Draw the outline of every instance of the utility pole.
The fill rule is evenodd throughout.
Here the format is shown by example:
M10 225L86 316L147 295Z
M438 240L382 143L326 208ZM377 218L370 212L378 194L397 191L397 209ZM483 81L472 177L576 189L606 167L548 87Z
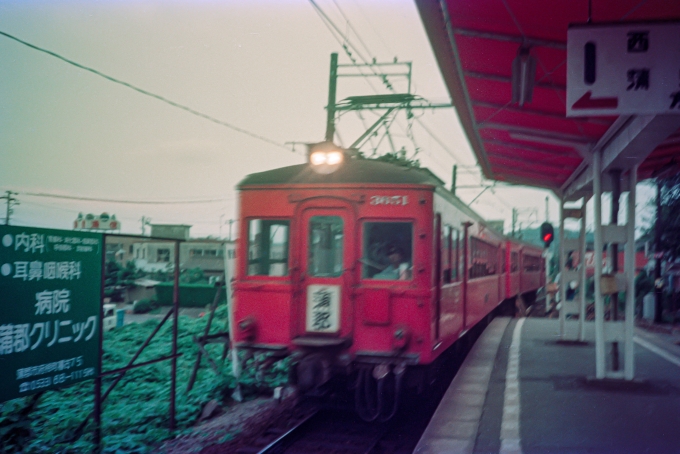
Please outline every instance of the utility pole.
M517 210L516 208L512 208L512 236L514 239L515 235L515 227L517 220Z
M228 240L231 241L232 239L232 225L235 221L234 219L230 219L228 220L229 230L229 235Z
M454 165L453 168L452 174L452 178L451 193L455 195L457 182L457 165Z
M142 236L145 236L145 229L147 225L150 225L151 218L145 217L147 216L142 216L142 218L140 219L142 226L141 228L142 232Z
M387 137L392 147L392 152L397 153L389 132L389 124L385 120L395 111L402 110L425 109L452 108L453 104L435 104L411 94L411 86L412 64L408 62L398 62L396 58L392 63L379 63L375 61L365 64L359 64L355 62L351 64L338 64L338 53L331 53L327 115L325 141L333 142L335 134L335 113L351 110L360 112L366 110L382 110L386 113L363 133L361 137L352 143L349 148L360 148L364 140L370 137L373 132L381 126L385 126ZM378 77L392 93L375 95L354 96L336 103L338 80L342 77ZM407 93L395 93L387 77L394 78L405 78L408 82ZM386 68L390 73L383 72Z
M549 222L549 198L547 195L545 198L545 222Z
M16 206L20 204L16 198L12 196L19 194L8 190L5 196L0 197L0 199L4 199L6 202L6 210L5 225L9 225L10 217L13 212L12 207Z
M327 120L325 140L329 142L333 142L333 138L335 134L335 126L334 122L335 118L336 104L337 73L338 67L338 53L331 53L331 57L329 81L329 87L327 111Z

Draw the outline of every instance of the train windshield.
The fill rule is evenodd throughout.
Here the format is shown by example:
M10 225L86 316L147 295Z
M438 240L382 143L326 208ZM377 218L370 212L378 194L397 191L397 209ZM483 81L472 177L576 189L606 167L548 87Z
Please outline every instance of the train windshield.
M336 277L341 275L343 270L343 219L338 216L312 216L309 222L309 275L319 277Z
M410 280L412 276L412 248L413 226L412 222L365 222L363 226L363 238L362 271L363 278L382 280Z
M255 219L249 221L248 244L248 276L286 276L288 272L289 221L285 220L269 220Z

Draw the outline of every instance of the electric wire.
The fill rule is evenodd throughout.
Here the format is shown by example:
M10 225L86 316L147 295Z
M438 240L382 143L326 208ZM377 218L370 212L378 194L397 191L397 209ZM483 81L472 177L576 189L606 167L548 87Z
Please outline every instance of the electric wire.
M352 56L347 47L336 35L336 33L341 36L348 45L352 47L361 60L366 64L370 64L368 60L362 54L349 40L315 2L314 0L309 0L329 30L338 41L356 66L357 60ZM464 161L454 152L429 128L424 123L419 117L413 118L437 144L456 162ZM394 116L389 123L396 122L415 146L415 152L411 158L415 158L419 153L421 149L416 142L412 130L412 121L406 129ZM353 30L357 38L369 55L372 55L369 49L338 4L336 0L332 0L347 23L349 28ZM396 152L392 139L389 133L388 126L386 126L386 131L373 149L373 153L369 156L374 156L385 137L388 137L393 152ZM550 72L541 64L545 74L541 80L547 77L554 72L557 68ZM474 203L492 185L485 188L478 196L474 198L470 204ZM425 153L435 162L444 167L432 154L426 151ZM390 91L396 92L384 77L383 82ZM512 12L509 12L523 36L523 32ZM491 193L503 203L507 204L507 202L499 197L492 189ZM474 174L474 172L469 170L464 170L460 173ZM378 92L369 81L367 81L373 90ZM491 115L494 116L510 103ZM377 75L376 71L371 68L372 72ZM471 169L479 171L476 166ZM509 9L507 3L503 0L506 7ZM465 169L464 165L459 167ZM363 70L359 72L363 75Z
M334 37L341 45L349 57L356 66L357 60L352 56L347 47L336 35L341 36L355 51L359 57L365 64L369 65L372 63L365 57L358 50L340 30L314 0L309 0L326 26ZM455 161L460 162L460 158L455 156L453 152L446 147L430 130L423 125L422 121L416 119L421 126L436 140L439 145L443 147L446 152L453 157ZM341 10L341 13L364 46L369 54L372 54L350 22L346 15ZM394 87L388 82L386 77L382 77L381 79L388 89L394 93L395 91ZM407 129L397 119L396 124L409 136ZM376 70L371 67L371 72L375 75L380 75ZM377 89L367 80L372 89L377 93ZM396 151L390 137L390 142L393 152ZM415 149L418 149L417 144L412 140ZM360 68L360 74L364 75L363 71ZM375 148L373 155L375 154Z
M363 10L360 3L356 0L354 0L354 4L355 4L360 13L369 25L369 26L378 38L385 49L389 54L393 55L395 54L385 41L381 35L377 31L368 16Z
M232 130L249 136L256 139L290 151L285 145L265 137L203 113L192 108L176 102L162 96L136 86L132 84L108 75L90 67L80 64L57 53L32 44L8 33L0 30L0 35L4 36L21 44L33 49L51 56L78 68L96 75L117 84L124 86L137 92L155 99L217 124L228 128Z
M347 17L337 1L338 0L333 0L333 2L338 10L345 20L348 27L348 28L352 30L361 44L369 55L371 55L372 54L365 43L360 36L357 31L352 25L348 17Z
M463 160L458 156L423 123L419 116L414 119L444 150L448 154L457 162L462 162ZM410 127L405 127L396 119L396 124L405 132L413 144L415 149L414 158L419 152L419 148L413 136L409 131ZM372 54L356 30L351 24L347 17L338 5L336 0L333 0L350 27L354 30L355 34L366 50L371 56ZM342 35L338 27L334 25L330 19L313 0L309 0L323 18L331 24L338 34ZM386 86L390 91L395 92L394 88L388 83L386 79L381 79ZM359 56L366 64L370 64L369 62L361 53L357 52ZM343 37L349 44L349 39L344 36ZM377 75L376 71L372 70L373 73ZM370 86L377 92L372 85ZM357 47L351 46L355 49ZM429 155L434 159L431 154Z
M229 198L209 199L186 200L168 201L152 201L130 200L113 199L89 197L60 195L56 194L27 192L20 192L19 195L38 197L54 198L61 199L85 201L91 201L111 203L132 204L157 205L188 204L193 204L210 203L223 202L233 200Z

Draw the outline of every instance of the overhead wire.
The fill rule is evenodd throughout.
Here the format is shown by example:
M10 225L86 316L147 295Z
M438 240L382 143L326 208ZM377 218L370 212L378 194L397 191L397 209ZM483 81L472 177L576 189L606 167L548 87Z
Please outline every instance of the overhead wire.
M419 117L416 117L415 120L425 131L429 135L438 143L447 154L457 162L464 161L455 153L425 125ZM348 37L343 35L339 29L323 11L314 0L309 0L327 25L328 28L332 27L353 49L358 50L349 41ZM354 32L357 38L362 44L369 55L371 55L370 49L361 38L357 30L351 24L348 18L336 0L333 1L342 16L347 21L348 25ZM412 142L415 149L414 158L419 152L419 147L413 135L409 130L412 126L405 127L397 120L396 122ZM359 52L356 53L366 64L370 64L368 60ZM382 79L389 90L395 92L394 88L384 79ZM374 74L378 74L375 70L371 69ZM376 91L372 84L368 84ZM356 59L352 61L356 64ZM349 51L345 48L346 53ZM428 155L432 156L429 152ZM374 30L377 35L378 33Z
M91 197L73 196L55 194L27 192L19 192L18 195L52 198L85 201L91 201L111 203L132 204L159 205L184 204L210 203L223 202L233 200L230 198L208 199L165 201L153 201L131 200L112 199Z
M349 37L344 35L342 32L323 11L314 0L310 0L317 12L323 20L327 27L342 46L354 64L358 64L356 60L351 54L347 46L349 45L366 64L370 64L368 59L350 42ZM447 154L457 162L464 161L454 152L428 127L423 122L418 116L413 119L424 129L426 133L432 137ZM356 36L368 54L371 55L370 50L357 31L351 24L348 18L336 0L332 0L340 12L340 13ZM398 120L397 123L414 145L416 151L413 156L414 159L418 154L420 149L417 144L413 135L410 124L408 128L404 128ZM385 137L388 137L393 151L396 151L389 134L389 130L386 130L386 134L382 136L371 155L374 156L378 148ZM461 173L475 174L480 170L475 166L471 168L466 166L459 166ZM495 182L477 195L470 204L474 203L488 188L494 188ZM433 160L443 167L442 163L438 160L430 153L426 151L426 154ZM492 194L500 201L507 205L507 202L500 197L491 189ZM388 89L395 93L394 88L383 79ZM543 65L542 68L545 73L544 78L551 74ZM336 33L342 37L347 44L344 44L336 35ZM513 15L513 19L520 30L520 33L523 33L516 20ZM374 86L367 81L373 90L377 92ZM396 115L390 122L390 124L396 120ZM371 68L372 72L377 75L376 71Z
M383 46L388 53L393 55L395 54L379 33L378 33L373 24L368 17L361 6L360 2L354 0L355 5L368 24L371 29L381 42Z
M4 36L21 44L28 47L51 56L80 69L91 73L117 84L124 86L137 92L155 99L185 111L199 117L256 139L290 151L286 146L261 135L239 127L206 114L157 94L141 88L117 78L106 74L95 69L76 62L57 53L30 43L3 31L0 31L0 35Z
M333 2L338 10L345 20L348 27L348 28L352 30L361 44L369 55L371 55L371 53L367 46L357 31L352 25L348 17L347 17L342 9L338 3L337 0L333 0Z

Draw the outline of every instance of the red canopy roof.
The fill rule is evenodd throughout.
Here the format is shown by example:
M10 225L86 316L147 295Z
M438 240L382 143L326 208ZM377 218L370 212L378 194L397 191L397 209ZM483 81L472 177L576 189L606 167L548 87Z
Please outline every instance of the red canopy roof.
M424 25L461 122L485 176L492 179L547 188L562 194L587 169L594 146L600 146L631 125L631 117L566 117L566 48L568 25L586 23L589 17L589 3L591 22L632 22L680 18L680 2L661 0L416 0ZM640 157L639 178L647 178L671 166L677 172L673 158L680 155L680 132L676 126L647 133L661 135L654 146ZM511 102L512 82L512 63L521 44L531 45L531 54L537 59L533 100L520 106Z

